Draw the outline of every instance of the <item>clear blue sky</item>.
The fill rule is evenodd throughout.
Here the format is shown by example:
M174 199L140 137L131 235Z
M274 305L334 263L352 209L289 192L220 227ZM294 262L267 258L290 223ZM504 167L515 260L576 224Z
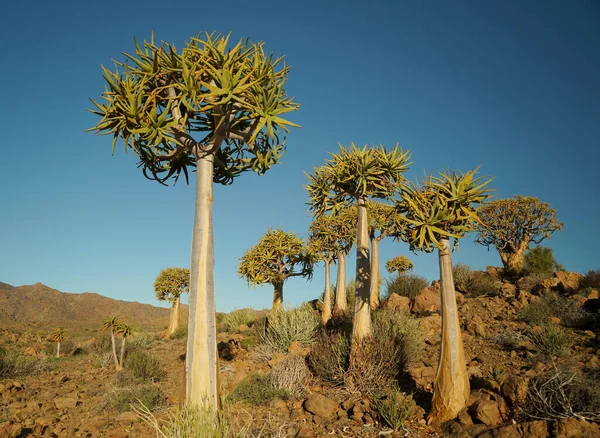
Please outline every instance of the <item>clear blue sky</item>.
M248 172L229 187L215 187L215 234L217 306L221 312L246 306L270 307L272 288L249 288L236 274L237 259L271 226L305 235L308 224L304 172L322 164L341 143L400 145L413 151L412 177L447 168L469 169L480 164L482 173L495 176L496 196L532 195L552 204L566 227L547 242L566 269L582 272L600 268L599 197L600 123L600 5L594 1L467 1L375 1L365 2L299 1L166 2L162 1L45 2L35 1L7 3L3 8L0 31L4 49L1 62L2 104L0 108L1 165L0 180L0 281L18 285L40 282L67 292L91 291L115 298L156 304L152 288L154 278L163 267L189 265L195 186L164 187L145 179L136 167L136 159L119 148L112 157L110 139L82 132L98 120L86 110L103 89L100 65L133 49L133 35L142 41L154 31L157 39L183 46L183 41L202 30L234 33L233 37L265 41L267 50L286 56L291 68L288 90L302 106L291 118L304 127L290 133L284 161L261 178ZM462 240L454 259L478 269L501 264L496 252L474 244L472 235ZM311 283L294 277L285 286L285 303L290 305L319 296L323 287L323 269L318 267ZM404 244L383 241L382 262L395 255L408 254L415 262L416 272L431 280L438 277L435 255L411 255ZM349 278L355 264L348 263Z

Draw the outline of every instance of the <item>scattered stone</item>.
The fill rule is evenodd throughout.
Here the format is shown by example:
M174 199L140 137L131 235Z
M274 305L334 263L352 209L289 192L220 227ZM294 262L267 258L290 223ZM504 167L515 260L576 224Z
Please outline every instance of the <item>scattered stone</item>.
M312 414L320 416L325 418L329 418L335 413L338 408L338 403L320 394L312 394L304 403L304 409Z
M120 414L114 419L119 422L135 422L138 418L136 414L132 412L124 412Z
M567 419L562 419L556 422L555 421L554 432L556 438L595 438L600 437L600 428L598 424L574 418L569 418Z
M535 421L510 425L486 431L475 436L478 438L548 438L549 436L548 426L546 421L540 420Z
M34 423L43 426L47 426L51 425L55 421L55 417L51 416L43 416L35 419Z
M312 438L316 436L315 433L312 428L308 425L304 425L300 427L295 435L298 438Z
M410 309L410 299L407 297L401 296L395 293L392 293L382 307L386 309L392 310L396 312L408 312Z
M421 315L426 315L434 313L439 313L440 305L440 299L439 284L436 291L435 286L431 286L422 290L419 294L414 300L412 307L412 312Z
M77 405L77 398L63 397L61 398L57 398L54 400L54 404L57 409L61 410L74 409Z
M520 377L513 374L510 374L502 384L500 392L502 396L506 398L510 405L515 406L522 404L526 399L528 391L528 384L529 380L524 377Z
M296 341L295 341L290 344L288 351L290 354L305 357L309 355L310 351L310 347L304 347L300 342Z
M551 324L556 326L560 325L561 319L557 317L553 316L549 316L548 318L547 316L547 321Z
M516 286L508 282L504 282L501 287L500 290L500 294L499 296L504 299L514 298L516 295Z
M598 290L594 289L592 289L589 293L587 297L589 299L596 299L600 298L600 294L599 294Z

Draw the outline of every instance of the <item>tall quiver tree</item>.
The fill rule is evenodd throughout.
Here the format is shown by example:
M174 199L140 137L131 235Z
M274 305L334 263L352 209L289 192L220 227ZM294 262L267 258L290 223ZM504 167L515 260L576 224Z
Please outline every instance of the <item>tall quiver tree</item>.
M336 291L333 314L337 315L345 313L347 309L346 278L346 258L356 240L357 231L357 214L356 207L351 207L347 208L342 208L336 212L334 225L337 238L336 244L337 250L337 271L335 291Z
M398 213L403 214L407 227L403 233L404 239L409 243L411 250L420 250L430 252L437 248L439 261L442 316L441 350L434 385L434 392L431 411L428 417L429 423L438 423L455 418L464 407L469 397L470 389L465 360L453 279L451 253L449 238L458 239L473 230L474 223L479 221L475 208L489 197L487 186L492 179L475 178L477 169L464 173L449 172L427 178L421 187L408 182L403 188L401 200L397 201Z
M189 171L196 167L196 206L192 242L188 335L186 359L186 397L188 404L219 409L219 371L216 336L214 273L213 204L213 182L229 186L238 175L250 170L262 174L279 161L285 150L284 131L290 126L297 126L283 118L284 114L299 109L284 89L289 70L282 60L266 53L263 44L242 40L231 48L228 35L200 34L188 41L179 53L171 43L155 44L154 38L140 46L135 41L135 53L125 55L127 62L115 62L115 72L102 67L106 86L101 103L93 102L96 108L93 112L102 118L92 131L113 136L113 153L118 137L123 139L126 152L129 148L137 155L144 175L163 184L170 179L176 180L182 172L187 179Z
M371 198L389 199L395 194L409 165L410 151L404 151L398 146L389 152L382 146L360 148L352 144L347 148L341 145L339 153L333 154L323 167L314 169L314 173L309 176L309 183L307 187L310 197L311 209L317 218L330 210L334 216L341 207L355 204L357 208L357 230L356 295L353 325L353 340L359 340L371 334L370 297L370 264L367 201Z
M104 331L109 331L110 333L113 357L115 364L115 368L118 372L121 368L118 359L116 349L116 341L115 337L118 331L120 324L121 324L117 316L107 317L102 320L102 327Z
M396 210L394 206L375 201L368 201L367 206L369 217L369 236L371 247L371 280L370 303L371 309L374 310L378 308L380 304L380 290L381 278L380 267L379 242L387 236L395 232L395 228L402 223L396 218L397 214Z
M154 283L154 289L158 300L167 301L172 305L170 315L170 319L168 327L165 333L165 337L171 336L180 325L180 298L183 293L189 292L190 274L189 269L175 267L172 267L161 270Z
M57 344L57 348L56 357L59 358L60 356L60 352L61 342L65 340L66 334L65 330L60 328L58 328L50 334L50 340L55 343Z
M477 242L488 247L493 246L497 249L504 267L507 271L519 272L523 269L526 252L532 242L538 244L547 238L550 238L553 233L562 229L563 224L556 219L556 212L549 204L534 197L516 196L512 198L496 200L481 208L478 214L481 219L481 223L477 225Z
M255 286L269 284L274 287L274 296L271 310L278 310L282 308L283 302L283 285L288 278L296 276L311 278L315 261L315 257L310 251L306 244L298 235L278 229L274 230L269 229L265 235L260 238L258 243L244 253L238 265L238 275L247 281L249 285Z

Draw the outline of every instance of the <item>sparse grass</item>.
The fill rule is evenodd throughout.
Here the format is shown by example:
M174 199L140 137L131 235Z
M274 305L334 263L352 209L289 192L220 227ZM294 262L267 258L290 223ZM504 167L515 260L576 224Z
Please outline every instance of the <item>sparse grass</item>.
M398 312L387 310L381 310L373 313L373 336L377 338L384 337L389 337L395 340L395 343L399 345L399 364L402 368L406 368L412 363L420 359L424 350L424 337L419 325L418 320L409 314L404 312Z
M415 409L416 405L411 395L407 395L394 387L388 392L386 397L376 401L376 407L378 412L386 423L395 430L401 429L404 423Z
M283 390L297 398L303 395L305 392L306 381L309 375L308 369L306 365L304 357L294 355L290 355L274 366L270 375L271 384L276 389Z
M548 324L544 324L540 330L530 330L528 336L539 352L544 358L555 358L564 355L568 350L570 343L568 336L565 331L561 327Z
M519 290L524 291L530 292L539 284L544 280L549 279L552 275L550 274L533 274L527 275L522 277L517 280L517 286Z
M132 350L139 349L143 350L147 348L150 344L151 340L149 336L143 333L135 333L133 336L129 337L127 341L128 349Z
M458 264L453 267L453 277L456 285L470 297L492 296L496 296L499 294L501 283L490 277L486 272L476 271L472 270L467 264Z
M45 371L46 367L43 360L36 358L32 358L24 356L16 351L11 349L5 349L0 346L0 379L21 377L35 375Z
M186 326L180 326L170 335L170 339L174 340L181 339L186 339L188 334L188 327Z
M253 374L240 382L228 398L232 401L242 401L254 405L267 405L273 398L278 398L286 400L290 395L288 391L281 389L277 389L272 385L271 380L268 376L260 374Z
M492 367L487 373L487 381L491 384L493 388L499 391L505 381L507 377L505 369L496 367Z
M305 305L287 310L282 310L271 312L268 317L267 327L261 337L261 343L266 345L278 352L287 353L288 349L292 342L298 342L302 344L310 344L315 338L317 329L319 325L319 318L316 312L308 305Z
M240 326L245 325L251 327L256 319L257 315L255 310L250 308L245 308L243 309L235 310L224 316L220 324L221 328L229 333L235 333L239 332Z
M166 404L167 398L159 386L151 384L147 385L131 386L113 389L107 396L107 404L113 409L119 412L129 411L132 405L140 402L150 410L154 410Z
M329 332L323 329L320 334L312 345L311 351L308 357L308 363L310 368L317 377L326 382L335 386L339 386L343 385L346 373L349 367L350 347L349 339L342 333L334 332Z
M384 298L387 299L393 293L413 299L425 288L430 284L425 278L412 273L404 273L398 273L390 279L386 280L386 288Z
M141 350L136 350L129 353L126 357L124 367L137 379L143 381L157 382L163 379L166 375L165 371L161 368L160 363L157 358Z
M590 270L580 279L579 286L580 289L592 288L595 289L600 289L600 269L596 270Z
M512 351L516 349L523 339L523 335L519 333L512 330L506 330L494 338L495 342L501 346L505 351Z
M519 318L530 324L540 324L546 322L549 316L560 317L561 324L572 327L584 327L587 323L589 319L589 315L578 306L574 301L559 295L554 292L546 292L541 296L539 300L533 302L519 312Z

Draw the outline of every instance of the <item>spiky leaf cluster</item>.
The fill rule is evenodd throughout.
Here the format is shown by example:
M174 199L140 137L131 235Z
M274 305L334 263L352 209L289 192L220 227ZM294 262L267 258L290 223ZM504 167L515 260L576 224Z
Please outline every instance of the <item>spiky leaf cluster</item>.
M376 201L367 201L368 219L368 230L370 238L380 240L389 235L401 233L402 222L398 217L398 213L395 206Z
M201 34L189 40L180 52L170 43L155 44L154 37L140 46L134 39L135 49L133 54L124 53L126 62L114 61L115 71L102 67L106 86L100 102L92 101L96 109L90 111L102 118L90 131L103 135L113 135L113 153L118 139L122 138L126 153L129 148L139 157L139 165L146 177L163 183L174 176L175 183L182 172L188 180L189 169L195 167L196 157L213 153L215 165L213 178L216 183L229 184L241 173L250 170L262 174L280 159L285 150L285 139L282 135L291 126L299 126L283 118L286 113L297 110L299 106L286 93L284 88L289 70L282 60L266 53L262 42L257 43L241 40L232 48L229 44L229 35Z
M386 262L386 270L390 273L396 272L401 273L406 272L412 270L414 266L412 262L408 257L404 256L396 256Z
M403 216L402 221L406 223L406 229L402 234L412 250L433 251L436 247L441 248L440 238L453 238L458 239L474 229L474 224L481 221L478 217L476 208L490 196L490 191L487 187L493 178L476 177L478 168L464 173L459 171L440 173L436 176L428 176L421 186L407 181L402 190L402 198L396 202L398 210Z
M102 321L102 329L106 331L110 331L112 335L114 335L118 329L121 323L120 324L119 317L117 316L113 316L111 317L105 317Z
M319 260L335 260L338 253L341 252L347 253L352 246L356 238L356 208L351 207L343 210L336 215L323 215L314 219L309 228L309 250L315 254Z
M64 341L66 337L66 332L64 329L58 328L52 332L49 336L49 340L56 343Z
M184 293L189 293L190 273L189 269L174 267L170 267L160 271L154 282L154 289L158 300L171 302L171 304Z
M406 151L397 146L389 151L382 145L371 147L365 146L361 149L353 143L348 147L341 145L339 153L332 153L330 158L325 165L314 169L313 174L308 176L310 183L306 186L310 199L309 204L314 215L319 216L330 210L335 214L337 210L360 199L377 198L385 199L391 197L397 190L403 179L403 173L409 168L410 151Z
M538 244L551 236L554 232L562 229L563 225L556 217L556 211L547 203L535 197L515 196L513 198L496 200L479 209L478 214L481 220L477 227L478 235L475 241L486 246L495 246L499 251L515 252L522 242L532 242Z
M265 235L261 237L258 243L244 253L238 265L238 275L246 280L249 285L256 286L266 284L276 285L281 284L289 277L296 276L311 278L313 273L313 268L317 258L309 249L307 245L297 234L284 231L280 229L269 229Z
M121 323L117 326L116 331L116 333L124 338L126 338L132 336L134 332L134 327L126 323Z

